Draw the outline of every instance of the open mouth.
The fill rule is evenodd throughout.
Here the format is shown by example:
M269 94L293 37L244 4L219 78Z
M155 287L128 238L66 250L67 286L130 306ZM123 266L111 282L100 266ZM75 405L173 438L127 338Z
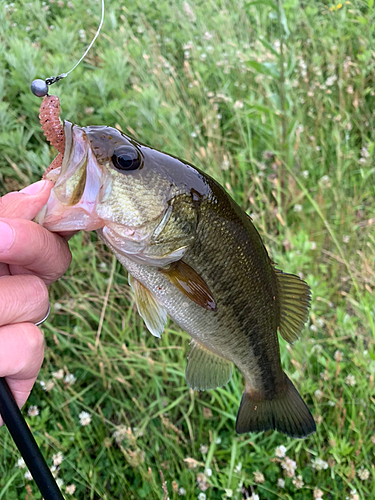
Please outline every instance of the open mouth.
M97 215L96 208L103 183L103 173L89 145L85 130L65 120L64 125L65 149L61 167L50 171L45 177L55 183L48 202L37 216L36 221L51 231L55 232L84 230L89 231L98 229L104 226L104 222Z

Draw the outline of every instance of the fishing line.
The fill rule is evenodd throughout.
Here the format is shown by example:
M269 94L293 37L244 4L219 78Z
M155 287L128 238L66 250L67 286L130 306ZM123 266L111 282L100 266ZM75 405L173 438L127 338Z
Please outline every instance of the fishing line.
M48 94L48 86L53 84L66 77L79 65L86 56L89 51L95 42L100 32L104 21L105 5L105 0L101 0L101 19L98 27L94 37L84 53L81 57L76 63L68 72L55 76L50 77L44 80L40 79L34 80L31 85L31 92L38 97L43 97Z

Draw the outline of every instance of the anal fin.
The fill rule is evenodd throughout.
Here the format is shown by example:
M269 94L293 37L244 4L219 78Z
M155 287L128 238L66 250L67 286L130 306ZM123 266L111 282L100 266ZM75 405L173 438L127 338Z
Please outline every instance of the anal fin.
M129 274L128 279L129 283L135 294L135 300L139 314L143 319L149 331L156 337L160 338L164 330L165 325L167 321L167 313L165 308L161 305L153 294L143 285Z
M305 403L288 377L284 373L285 377L285 389L279 394L272 399L263 399L259 391L254 391L246 390L243 394L236 422L236 432L240 434L248 432L258 432L273 429L295 438L304 438L316 431L316 426L313 418Z
M185 377L186 381L191 388L200 391L212 389L223 386L230 381L232 374L232 363L229 361L213 353L194 340L191 340L191 349L188 358L188 363L186 368Z

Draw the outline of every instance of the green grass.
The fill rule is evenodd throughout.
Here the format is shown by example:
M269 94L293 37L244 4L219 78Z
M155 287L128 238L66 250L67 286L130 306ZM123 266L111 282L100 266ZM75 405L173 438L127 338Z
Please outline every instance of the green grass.
M27 418L50 466L53 455L60 451L64 457L57 474L67 499L239 499L259 495L260 499L313 499L313 488L322 489L324 499L369 499L375 497L375 257L375 172L374 161L375 129L375 10L373 0L351 0L339 8L330 2L213 0L185 2L118 2L107 0L104 30L86 60L69 77L52 88L62 101L62 117L81 125L96 124L117 125L140 140L193 163L220 181L253 219L275 261L284 271L301 274L313 290L310 323L292 348L282 342L282 363L312 410L318 424L316 434L301 442L272 432L238 437L233 428L244 383L237 371L227 387L205 393L191 392L183 380L189 337L171 322L160 340L151 337L138 316L123 269L93 235L79 234L70 241L74 259L68 273L50 289L53 313L44 328L47 350L39 381L55 383L47 392L37 383L24 411L36 404L40 415ZM68 71L83 52L99 23L100 3L86 0L0 4L0 194L38 180L55 154L44 140L38 122L39 101L29 90L30 81ZM34 482L24 478L25 469L16 467L19 454L4 427L0 431L0 499L41 499ZM274 449L284 444L287 456L296 462L295 477L285 477ZM77 377L73 384L52 376L60 369ZM89 425L82 426L78 417L85 410L93 417ZM312 467L318 457L327 465L322 470ZM264 482L256 483L255 471L263 472ZM304 485L297 490L295 478L301 475ZM73 496L66 492L67 485L77 486ZM277 484L280 477L286 480L283 488Z

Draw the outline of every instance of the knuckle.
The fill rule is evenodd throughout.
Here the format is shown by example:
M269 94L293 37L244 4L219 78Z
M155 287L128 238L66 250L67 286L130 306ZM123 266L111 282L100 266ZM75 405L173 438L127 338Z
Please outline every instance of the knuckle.
M71 255L68 244L64 239L57 235L44 230L43 240L44 250L44 257L48 262L48 266L46 266L46 271L44 275L48 284L52 283L58 279L65 273L71 262Z

